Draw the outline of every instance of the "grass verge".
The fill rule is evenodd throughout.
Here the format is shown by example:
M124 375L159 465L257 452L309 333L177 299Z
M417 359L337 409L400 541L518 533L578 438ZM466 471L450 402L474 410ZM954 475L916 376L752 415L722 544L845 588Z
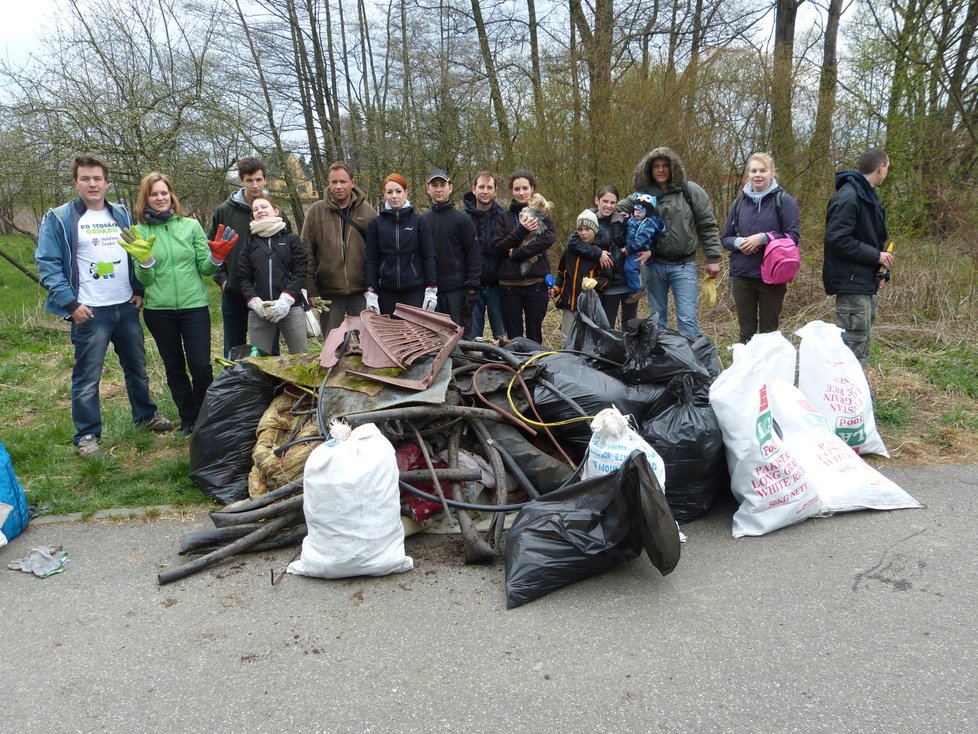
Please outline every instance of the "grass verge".
M68 325L43 311L44 291L6 261L0 260L0 434L31 502L52 504L55 513L79 512L89 515L104 509L168 504L183 506L210 502L189 480L188 440L175 434L158 435L133 427L118 361L110 351L102 381L101 402L105 427L102 444L106 456L85 463L76 456L71 441L73 430L70 415L70 376L73 360ZM965 260L940 272L945 292L929 287L913 295L892 288L881 297L879 322L874 332L875 344L868 375L874 393L878 426L896 463L971 462L978 460L978 340L973 325L978 318L972 296L974 273ZM789 290L781 330L797 343L793 331L812 319L834 320L834 301L820 292L816 270L812 265ZM716 307L700 312L701 329L717 343L724 364L731 362L726 348L736 339L736 318L723 275ZM151 337L146 339L151 392L165 414L173 418L176 412L166 388L162 364ZM28 239L0 237L0 248L34 271L32 245ZM212 285L212 355L221 353L219 291ZM550 310L543 330L550 346L560 348L560 312ZM927 271L917 264L914 277L926 283ZM924 311L931 314L930 320L920 320ZM644 302L639 314L648 314ZM948 281L955 274L961 282ZM953 300L954 308L942 307Z

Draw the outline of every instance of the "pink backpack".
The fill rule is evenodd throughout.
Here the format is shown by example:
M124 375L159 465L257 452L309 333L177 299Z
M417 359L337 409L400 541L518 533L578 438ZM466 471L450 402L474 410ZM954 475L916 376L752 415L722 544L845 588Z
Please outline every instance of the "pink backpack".
M798 247L793 240L788 237L777 237L776 233L768 232L769 241L764 252L761 268L761 279L766 284L784 284L792 281L800 268L800 253Z

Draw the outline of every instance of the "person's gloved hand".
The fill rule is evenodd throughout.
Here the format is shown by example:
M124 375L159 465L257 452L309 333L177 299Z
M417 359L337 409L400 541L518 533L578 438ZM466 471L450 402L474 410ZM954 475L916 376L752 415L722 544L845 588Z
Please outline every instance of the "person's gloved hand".
M364 293L366 304L366 309L374 312L378 314L380 313L378 295L373 290L369 290Z
M222 263L237 242L239 237L238 233L234 229L227 227L223 224L219 224L215 236L214 240L208 240L208 246L211 251L211 260L216 264Z
M248 308L253 311L257 315L263 319L267 318L266 311L265 313L266 305L271 302L264 302L257 296L250 299L247 304Z
M283 292L278 299L272 302L268 310L268 320L274 323L281 321L289 312L295 300L290 294Z
M424 294L424 298L422 306L423 309L429 311L434 311L437 304L437 287L426 287Z
M118 241L119 245L137 260L141 266L149 268L155 261L151 251L156 239L155 235L150 236L148 240L143 238L137 227L133 226L132 229L123 227L121 230L121 237Z

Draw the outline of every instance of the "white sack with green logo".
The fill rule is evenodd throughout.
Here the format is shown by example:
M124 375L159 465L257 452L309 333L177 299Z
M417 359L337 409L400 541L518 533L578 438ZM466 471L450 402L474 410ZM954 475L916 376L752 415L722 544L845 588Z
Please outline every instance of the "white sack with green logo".
M790 387L794 381L796 350L779 332L755 335L748 344L734 347L734 364L719 375L710 388L710 401L718 419L723 436L731 478L731 489L741 505L733 517L732 532L735 537L762 535L798 522L821 512L822 504L818 491L797 454L784 441L776 422L770 391L772 382L781 381Z
M885 510L919 508L920 504L895 483L871 467L847 445L827 423L823 415L798 388L781 381L773 381L770 386L770 400L773 410L774 419L780 430L786 447L797 461L808 481L816 488L821 501L821 515L865 509Z
M830 429L858 454L877 454L890 457L876 428L874 412L868 381L856 357L843 341L841 328L822 321L812 321L794 333L800 337L798 388L823 415Z

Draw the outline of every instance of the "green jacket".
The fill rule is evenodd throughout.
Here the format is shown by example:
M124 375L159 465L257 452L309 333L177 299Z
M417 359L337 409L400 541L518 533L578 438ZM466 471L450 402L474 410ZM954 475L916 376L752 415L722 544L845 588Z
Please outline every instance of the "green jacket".
M637 165L633 174L633 184L636 192L654 195L657 199L656 207L660 217L668 224L668 230L655 244L652 260L676 264L695 260L697 247L702 245L709 263L719 263L722 256L722 248L717 221L709 196L701 186L688 180L682 160L675 151L667 147L659 147L648 152ZM670 161L671 179L664 190L652 179L651 164L655 158L665 158ZM634 194L619 202L617 210L631 214ZM688 204L685 193L689 195Z
M209 305L209 297L202 276L212 275L218 267L213 263L205 234L200 224L193 218L175 215L166 223L143 223L136 226L146 240L151 236L157 236L151 252L156 262L148 269L133 263L137 279L145 286L144 307L150 310L171 310L197 308Z

